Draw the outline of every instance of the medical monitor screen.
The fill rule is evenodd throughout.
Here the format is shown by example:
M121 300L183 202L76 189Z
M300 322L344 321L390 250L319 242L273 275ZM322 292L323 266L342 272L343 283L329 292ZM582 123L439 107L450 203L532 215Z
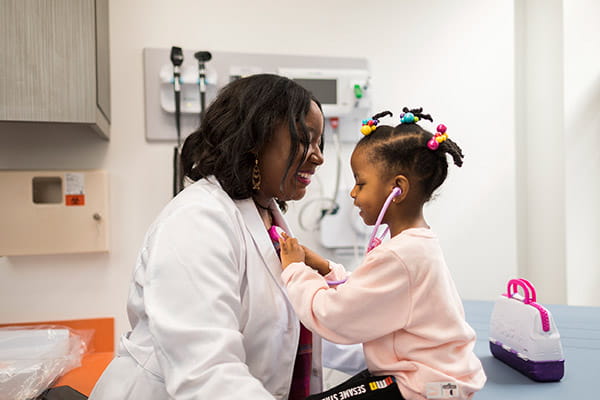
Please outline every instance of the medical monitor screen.
M293 80L308 90L323 104L337 104L337 79L306 79L301 78Z

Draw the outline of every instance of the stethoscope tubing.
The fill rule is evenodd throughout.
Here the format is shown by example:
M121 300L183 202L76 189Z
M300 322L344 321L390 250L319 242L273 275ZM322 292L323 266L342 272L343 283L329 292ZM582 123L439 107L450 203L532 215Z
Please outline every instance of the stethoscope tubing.
M377 237L377 233L382 222L383 218L394 198L400 195L402 191L400 187L395 187L386 199L382 208L378 216L377 220L369 240L367 248L365 254L369 252L379 244L381 243L381 239L386 235L389 230L389 226L386 226L385 230L380 236L380 238ZM346 282L348 278L336 281L332 281L328 280L326 281L329 286L336 286Z

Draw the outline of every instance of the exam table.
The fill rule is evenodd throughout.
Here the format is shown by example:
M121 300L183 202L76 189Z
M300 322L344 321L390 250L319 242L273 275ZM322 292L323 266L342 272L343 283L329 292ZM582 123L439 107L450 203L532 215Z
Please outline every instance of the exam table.
M486 386L474 396L474 400L533 400L537 399L558 400L600 399L600 328L600 307L584 307L560 305L544 305L552 314L560 334L565 360L565 374L560 382L535 382L493 357L490 352L488 339L490 318L494 302L486 301L465 301L464 306L467 320L478 334L475 351L482 363L487 376Z
M487 376L487 382L483 389L474 396L474 400L534 400L538 399L551 400L600 400L600 335L600 307L583 307L560 305L544 305L552 314L560 334L565 358L565 374L560 382L535 382L492 356L489 347L489 331L490 319L494 303L490 301L463 301L467 320L477 333L475 351L482 363ZM326 387L331 387L342 382L366 367L362 355L362 348L356 345L338 345L325 341L323 348L325 372L324 376ZM340 370L340 364L347 368Z

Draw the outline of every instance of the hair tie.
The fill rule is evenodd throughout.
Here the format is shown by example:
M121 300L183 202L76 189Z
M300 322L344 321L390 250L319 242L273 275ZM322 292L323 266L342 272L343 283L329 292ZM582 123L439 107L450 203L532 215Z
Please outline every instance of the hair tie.
M410 109L407 107L403 107L402 112L400 115L400 124L407 124L416 123L423 119L429 120L429 121L433 122L433 119L430 114L423 114L423 108L421 107Z
M362 134L366 136L370 134L374 131L376 130L377 125L380 121L376 119L370 119L368 120L363 120L362 122L362 126L360 130Z
M372 116L371 119L367 120L362 120L362 126L360 130L362 134L366 136L369 135L374 131L375 131L377 126L379 122L379 118L384 117L388 115L393 117L393 114L389 111L384 111L379 113Z
M419 117L415 116L413 113L409 112L404 112L400 114L400 121L401 125L403 123L411 124L409 123L415 123L419 121Z
M446 132L447 127L443 124L439 124L437 127L437 131L436 133L427 143L428 148L434 151L438 149L439 145L443 142L448 139L448 136Z

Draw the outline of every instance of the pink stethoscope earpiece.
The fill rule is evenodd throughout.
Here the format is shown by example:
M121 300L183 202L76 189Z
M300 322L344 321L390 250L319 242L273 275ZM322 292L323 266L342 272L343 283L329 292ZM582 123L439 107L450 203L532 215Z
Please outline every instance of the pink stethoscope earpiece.
M399 197L402 193L402 189L399 187L395 187L388 196L378 216L377 220L370 238L368 244L366 252L368 253L382 242L382 238L386 235L389 230L389 227L386 227L380 238L376 237L377 232L383 218L389 206L395 197Z
M269 228L268 233L272 241L277 243L278 242L280 237L282 237L281 233L285 232L282 228L276 225L272 225L270 229Z

